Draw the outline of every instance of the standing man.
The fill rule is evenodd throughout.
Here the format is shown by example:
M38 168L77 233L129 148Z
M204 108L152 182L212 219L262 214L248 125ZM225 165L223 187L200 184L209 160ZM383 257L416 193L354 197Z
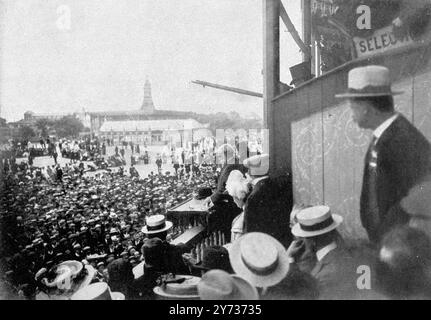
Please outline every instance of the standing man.
M54 160L55 164L56 166L57 164L57 160L58 154L54 145L52 152L52 156Z
M160 175L162 168L161 168L162 166L162 160L160 155L158 155L158 157L156 161L156 164L158 168L158 172Z
M366 229L370 241L376 244L381 240L384 234L397 225L406 224L409 219L407 213L401 209L400 202L414 185L429 172L431 149L430 144L427 140L405 117L394 110L393 95L401 93L392 92L388 68L381 66L368 66L352 69L348 75L348 92L335 97L340 98L347 98L349 105L353 112L353 119L360 128L373 130L373 137L365 157L365 164L360 202L360 212L362 225Z
M243 229L244 233L255 232L262 232L271 235L283 244L287 248L290 244L292 240L292 235L290 231L290 214L293 204L293 200L292 191L287 180L281 177L277 178L271 178L268 176L269 162L269 154L264 154L251 157L244 160L243 164L248 170L247 175L251 185L252 191L248 196L244 206L244 224Z

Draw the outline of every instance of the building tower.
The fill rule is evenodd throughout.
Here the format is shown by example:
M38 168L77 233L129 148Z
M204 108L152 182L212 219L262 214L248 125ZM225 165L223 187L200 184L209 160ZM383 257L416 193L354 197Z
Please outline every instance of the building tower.
M144 87L144 98L143 103L141 107L141 109L144 113L149 114L150 114L154 113L155 109L154 104L152 99L151 86L151 85L148 79L146 79Z

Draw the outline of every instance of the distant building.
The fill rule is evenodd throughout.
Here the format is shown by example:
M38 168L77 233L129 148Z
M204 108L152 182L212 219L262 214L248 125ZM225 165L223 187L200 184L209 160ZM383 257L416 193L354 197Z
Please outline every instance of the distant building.
M144 120L158 120L179 119L183 120L193 118L194 114L191 112L186 112L166 110L158 110L155 106L152 98L151 85L147 79L144 85L144 98L140 109L136 110L122 110L110 111L88 112L86 114L90 119L90 128L93 133L98 134L104 122L109 121L127 121L131 120L135 121Z
M130 141L134 143L153 145L187 146L196 141L204 137L211 136L211 132L206 124L202 124L193 119L168 119L164 120L148 120L126 121L105 121L99 129L99 137L112 139L116 143L123 141Z

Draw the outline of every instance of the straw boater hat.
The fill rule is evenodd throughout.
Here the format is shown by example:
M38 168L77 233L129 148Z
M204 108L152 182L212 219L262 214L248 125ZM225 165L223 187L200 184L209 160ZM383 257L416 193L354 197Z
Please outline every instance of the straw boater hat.
M231 267L229 259L229 254L228 250L224 247L220 246L210 246L204 248L202 256L202 261L198 263L193 265L192 267L203 270L209 270L218 269L230 272L232 268Z
M247 168L249 169L249 174L253 176L263 176L267 175L269 167L269 155L267 154L263 154L259 155L256 155L246 159L243 161L243 165Z
M235 273L247 280L253 285L257 287L269 287L275 285L284 279L289 269L289 261L284 246L273 237L264 233L256 232L252 232L244 235L239 238L234 242L229 250L229 256L232 267Z
M107 283L103 282L97 282L99 283L94 283L87 286L81 289L74 294L71 298L71 300L125 300L125 295L120 292L111 292L111 291Z
M335 95L336 98L349 98L372 97L389 96L401 94L403 92L396 92L392 91L389 69L383 66L371 65L370 66L360 67L350 70L348 74L348 90L344 93Z
M146 226L143 227L141 231L146 234L153 234L163 232L168 230L173 227L173 223L169 221L167 221L165 216L163 215L154 215L146 218Z
M199 300L199 295L197 286L201 279L201 278L193 276L180 275L176 275L173 279L168 280L160 286L156 286L153 291L156 295L158 299L167 300Z
M258 300L259 296L256 288L249 283L249 282L237 275L232 275L222 270L213 269L203 275L201 280L198 284L198 291L201 300Z
M292 227L292 235L299 237L312 237L324 234L329 232L335 229L342 223L343 219L340 215L335 214L331 214L330 208L327 206L314 206L302 210L297 213L296 218L298 222Z

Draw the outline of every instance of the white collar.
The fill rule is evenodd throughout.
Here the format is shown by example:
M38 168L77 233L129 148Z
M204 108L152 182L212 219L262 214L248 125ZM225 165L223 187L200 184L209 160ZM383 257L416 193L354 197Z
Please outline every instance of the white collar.
M379 139L386 129L395 121L398 116L398 115L396 112L395 114L386 120L382 123L374 130L373 134L375 138Z
M268 176L264 176L262 177L256 178L251 181L251 182L253 186L255 185L262 180L266 179L267 177L268 179Z
M320 249L316 252L316 256L319 262L320 261L328 254L328 253L337 248L337 243L335 242L333 242L328 245Z

